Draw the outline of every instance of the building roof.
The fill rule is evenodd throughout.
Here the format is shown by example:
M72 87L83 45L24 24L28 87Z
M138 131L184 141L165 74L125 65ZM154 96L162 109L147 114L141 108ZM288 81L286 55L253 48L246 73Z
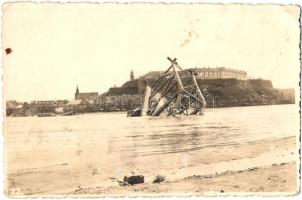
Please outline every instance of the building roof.
M23 108L23 104L22 106L21 104L16 107L18 109L19 109Z
M97 97L98 96L98 92L89 92L87 93L79 93L78 96L79 99L88 99L93 97Z
M50 100L47 100L43 101L33 101L31 104L31 106L38 107L57 107L62 106L62 104L56 101Z
M246 72L242 70L240 70L224 67L213 67L215 68L207 67L203 67L199 68L195 68L185 69L185 71L188 70L193 70L197 72L201 72L216 71L228 71L238 73L245 73L246 75Z
M90 98L90 100L88 99L82 99L81 104L84 105L91 105L92 101Z
M66 104L64 105L71 106L86 105L90 105L91 103L91 101L86 99L76 99L78 100L73 100Z
M71 106L76 105L80 105L82 101L83 100L79 99L77 100L73 100L66 104L67 105L73 105Z

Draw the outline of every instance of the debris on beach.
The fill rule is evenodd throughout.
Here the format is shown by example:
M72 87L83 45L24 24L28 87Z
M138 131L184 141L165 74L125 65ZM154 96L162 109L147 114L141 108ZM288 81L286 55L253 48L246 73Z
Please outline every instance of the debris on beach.
M159 183L164 181L165 180L165 176L158 175L156 176L155 177L153 181L153 183Z
M133 176L128 176L130 177L124 176L123 181L118 181L119 185L122 186L131 185L144 183L144 176L142 175L137 175Z
M260 169L257 167L252 167L254 168L249 168L246 170L250 171L254 171Z
M116 181L119 183L119 186L125 186L129 185L129 184L123 181L118 181L120 180Z
M82 189L85 189L80 186L77 187L79 188L74 191L77 192L84 190Z

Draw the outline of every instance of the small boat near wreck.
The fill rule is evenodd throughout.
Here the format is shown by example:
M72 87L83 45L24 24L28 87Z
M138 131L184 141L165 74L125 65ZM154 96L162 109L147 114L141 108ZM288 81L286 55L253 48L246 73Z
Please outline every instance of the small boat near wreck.
M154 84L150 86L146 82L146 86L141 106L138 108L134 108L131 110L127 111L127 117L153 116L166 115L166 116L185 115L202 115L204 110L206 106L206 102L204 97L198 85L196 80L195 75L192 71L183 70L178 64L176 58L172 59L168 57L167 59L171 62L170 67L156 80ZM180 76L179 72L186 77L186 80Z

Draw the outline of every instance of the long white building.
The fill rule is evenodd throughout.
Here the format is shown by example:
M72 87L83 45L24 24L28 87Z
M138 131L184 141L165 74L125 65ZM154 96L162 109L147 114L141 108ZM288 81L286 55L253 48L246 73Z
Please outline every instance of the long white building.
M232 69L231 68L221 67L212 68L208 67L204 67L202 68L194 68L188 69L186 70L191 70L195 72L195 75L197 79L228 79L232 78L240 80L247 80L247 74L245 71Z

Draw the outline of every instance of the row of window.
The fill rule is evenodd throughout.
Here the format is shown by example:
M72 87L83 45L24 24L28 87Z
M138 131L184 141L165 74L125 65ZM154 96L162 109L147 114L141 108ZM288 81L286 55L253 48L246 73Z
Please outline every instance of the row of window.
M229 72L201 72L200 71L199 76L210 77L214 76L219 77L223 77L221 76L227 77L225 76L230 77L234 77L234 78L236 77L245 78L246 76L242 74L236 74Z

